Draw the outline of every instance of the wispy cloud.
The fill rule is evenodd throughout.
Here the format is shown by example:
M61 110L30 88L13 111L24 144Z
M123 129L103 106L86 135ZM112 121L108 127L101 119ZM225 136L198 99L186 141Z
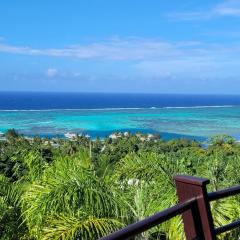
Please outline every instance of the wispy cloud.
M47 68L46 75L49 77L54 77L58 75L58 70L55 68L49 68L48 70Z
M225 16L229 16L240 17L240 0L230 0L223 2L223 3L216 6L213 10L213 11L216 15Z
M172 91L176 92L181 91L186 92L190 92L194 89L199 89L200 92L217 92L216 88L223 82L229 83L229 91L236 92L238 88L236 84L240 76L240 70L239 66L240 58L240 43L235 43L231 42L222 44L192 41L178 42L169 42L156 39L132 38L117 38L85 45L76 45L63 48L48 48L44 49L18 46L0 43L0 53L4 52L9 54L29 56L30 60L34 59L39 56L44 56L47 65L39 70L27 71L19 72L17 79L10 74L1 78L5 81L12 83L11 85L21 89L33 89L37 86L33 84L37 82L39 89L49 90L56 89L60 91L81 89L85 91L123 91L127 89L132 92L136 91L163 92ZM61 63L63 58L68 58L69 62L73 61L76 65L69 68L65 65L57 65L58 61L54 58L59 58ZM83 61L80 61L76 64L76 59L84 60L87 59L86 64L82 65ZM92 67L86 67L89 62ZM36 81L28 81L33 78Z
M168 18L175 21L184 21L201 20L205 20L209 19L213 16L212 13L204 11L188 11L184 12L173 12L169 13L166 15L167 17Z
M86 45L74 45L64 48L51 48L41 49L33 48L25 46L15 46L8 44L4 43L0 43L0 52L4 53L17 54L36 56L63 57L69 57L83 59L99 59L122 60L132 60L150 58L156 57L159 55L169 55L169 50L175 47L171 44L157 40L151 39L130 38L124 39L116 39L116 38L101 42L93 43Z
M218 17L240 17L240 0L227 0L222 3L217 5L216 5L209 9L192 11L178 12L174 12L167 14L167 17L173 20L200 20L205 20Z
M0 43L0 53L15 54L33 56L40 56L64 58L93 59L92 60L134 61L155 60L178 60L185 59L194 60L210 58L214 60L233 58L233 56L239 56L240 52L240 44L234 44L224 45L191 41L179 42L168 42L157 39L132 38L118 39L112 39L101 42L92 43L87 45L76 45L63 48L36 48L16 46L4 43Z

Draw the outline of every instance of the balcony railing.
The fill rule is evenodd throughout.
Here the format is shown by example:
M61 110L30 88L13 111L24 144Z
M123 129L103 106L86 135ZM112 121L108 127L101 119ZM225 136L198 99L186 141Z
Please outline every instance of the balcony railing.
M179 203L174 206L138 222L132 224L120 230L100 239L101 240L125 240L135 236L144 232L178 215L182 215L185 233L187 240L215 240L217 235L234 229L240 226L240 220L237 220L227 225L216 228L215 229L210 206L210 202L238 194L240 193L240 186L233 187L215 192L207 193L206 185L210 182L208 179L180 175L175 177L176 186Z

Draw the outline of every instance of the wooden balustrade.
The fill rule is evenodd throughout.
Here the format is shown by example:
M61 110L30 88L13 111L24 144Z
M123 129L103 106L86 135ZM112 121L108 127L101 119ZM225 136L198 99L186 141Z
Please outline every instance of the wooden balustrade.
M207 179L181 175L179 175L174 177L176 185L177 193L179 199L179 203L172 207L158 213L143 220L132 224L122 229L100 239L101 240L123 240L131 238L176 216L181 214L182 215L185 233L187 240L215 240L217 235L231 230L240 226L240 220L237 220L227 225L215 228L210 206L210 202L238 194L240 193L240 186L237 186L214 192L208 193L206 186L211 182Z

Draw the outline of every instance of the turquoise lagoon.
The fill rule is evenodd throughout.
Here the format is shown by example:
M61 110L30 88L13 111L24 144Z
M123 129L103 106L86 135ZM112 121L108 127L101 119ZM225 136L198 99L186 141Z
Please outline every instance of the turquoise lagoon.
M17 129L20 133L30 136L36 135L52 137L57 136L64 136L66 132L88 134L92 137L104 137L115 131L123 131L160 133L164 139L169 139L179 137L187 137L199 140L208 138L215 135L222 134L227 134L240 139L240 106L216 106L214 107L186 107L152 108L133 108L125 109L121 108L111 109L100 109L72 110L68 109L62 110L0 110L0 131L5 132L9 129L13 128Z

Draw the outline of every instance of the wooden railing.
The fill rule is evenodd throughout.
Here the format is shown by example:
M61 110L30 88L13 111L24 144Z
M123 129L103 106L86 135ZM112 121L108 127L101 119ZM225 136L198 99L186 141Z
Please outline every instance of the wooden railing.
M181 214L183 219L185 234L187 240L215 240L217 235L233 229L240 226L240 219L227 225L215 228L209 202L235 195L240 193L240 186L233 187L215 192L207 193L206 185L210 182L208 179L180 175L175 177L177 193L179 200L178 204L143 220L132 224L120 230L100 239L101 240L123 240L128 239L144 232L151 228L156 226L176 216Z

